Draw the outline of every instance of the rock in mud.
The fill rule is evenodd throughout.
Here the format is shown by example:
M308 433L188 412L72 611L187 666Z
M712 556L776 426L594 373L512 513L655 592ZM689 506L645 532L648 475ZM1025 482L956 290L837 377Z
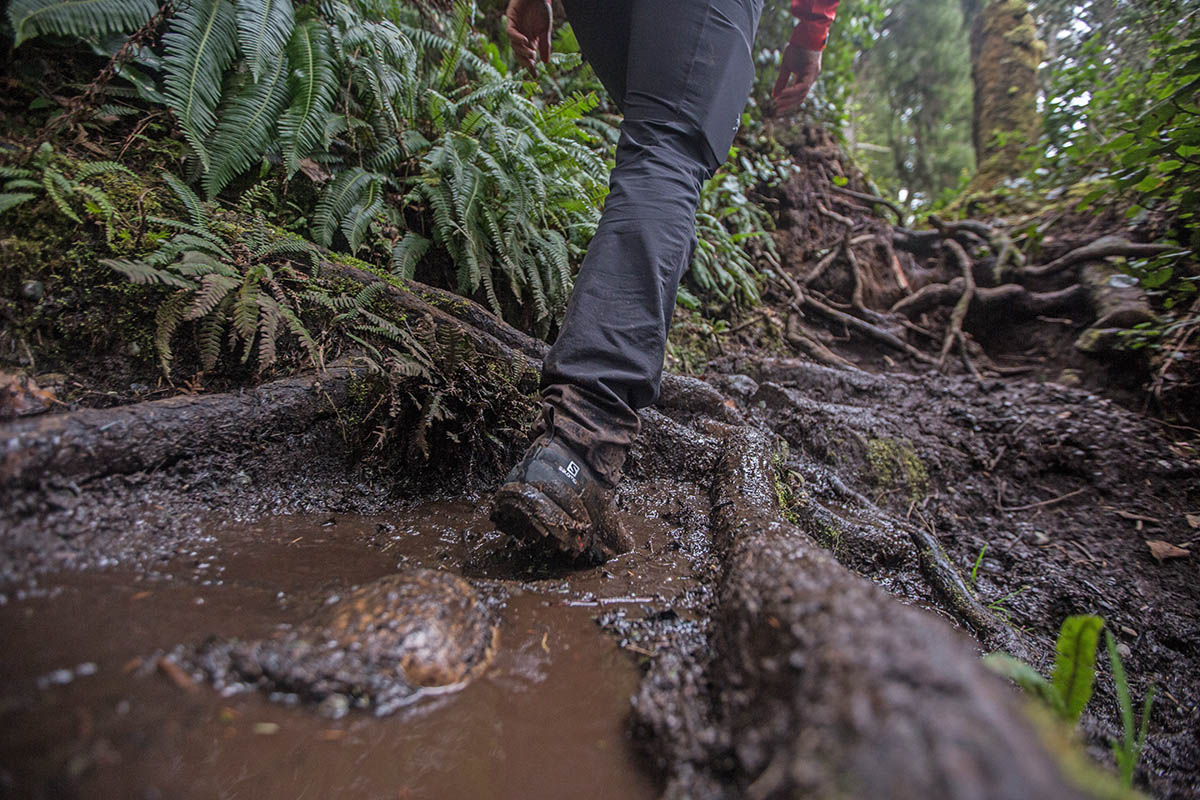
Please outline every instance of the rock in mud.
M258 641L210 639L191 654L177 654L180 660L200 670L219 689L236 691L239 686L259 688L273 697L315 702L326 715L340 716L351 706L373 709L377 715L389 714L417 697L425 689L466 683L487 668L498 643L498 630L491 602L465 580L448 572L414 568L364 585L324 607L299 625Z

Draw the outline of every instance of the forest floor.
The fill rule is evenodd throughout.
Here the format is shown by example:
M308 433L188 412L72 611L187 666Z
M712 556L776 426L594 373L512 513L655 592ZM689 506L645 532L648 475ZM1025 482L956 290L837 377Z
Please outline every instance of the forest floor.
M1059 625L1068 614L1097 613L1118 641L1136 705L1152 685L1158 690L1137 784L1157 798L1200 797L1200 626L1195 549L1200 523L1200 456L1193 430L1142 412L1129 363L1081 355L1071 344L1095 319L1085 304L1012 320L966 319L962 363L935 364L942 337L912 331L924 358L814 313L816 289L881 329L891 276L933 270L905 254L815 278L796 267L850 234L816 221L809 174L775 193L781 275L743 324L723 333L682 312L672 343L673 364L698 376L669 375L633 454L617 505L637 547L600 567L564 564L506 542L486 521L487 491L520 449L542 346L472 306L412 283L394 301L466 336L479 359L514 363L509 385L483 369L466 372L458 403L486 407L450 438L462 446L442 454L422 426L392 458L365 455L348 431L362 425L364 393L378 390L362 369L341 363L318 375L281 369L272 383L156 388L151 378L92 363L46 378L71 404L17 381L5 390L16 419L0 424L0 624L9 645L0 657L0 796L297 796L300 791L394 797L574 795L582 797L821 796L887 789L888 796L1070 796L1042 762L1056 734L1031 735L1017 694L978 666L978 655L1003 648L1049 674ZM414 566L447 569L502 595L501 645L488 672L456 693L427 692L392 716L317 714L298 692L215 691L190 656L211 637L253 638L296 623L350 588ZM1104 658L1095 698L1082 717L1080 739L1096 763L1107 764L1122 722ZM1054 758L1072 786L1097 795L1122 795L1062 754ZM878 235L884 223L856 214L854 233ZM1077 228L1052 257L1095 237ZM1018 369L971 369L970 360ZM4 258L20 255L10 231Z

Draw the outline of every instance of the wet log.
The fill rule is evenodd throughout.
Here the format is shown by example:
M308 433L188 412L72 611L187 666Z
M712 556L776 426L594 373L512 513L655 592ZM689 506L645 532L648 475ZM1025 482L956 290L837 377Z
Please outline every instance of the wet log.
M750 798L819 797L872 797L1071 798L1085 796L1067 783L1054 759L1046 752L1014 691L981 665L972 642L935 617L895 603L876 586L847 572L806 532L781 520L775 506L768 437L745 428L730 431L714 486L714 535L728 551L714 634L714 656L709 679L732 750L737 794Z
M159 468L196 451L243 447L250 439L249 430L256 436L270 436L308 429L318 420L330 416L347 401L347 389L355 371L347 367L333 367L321 374L284 379L241 392L196 396L184 395L109 409L84 409L64 414L23 419L0 427L0 489L33 488L48 480L82 483L96 476L127 474Z

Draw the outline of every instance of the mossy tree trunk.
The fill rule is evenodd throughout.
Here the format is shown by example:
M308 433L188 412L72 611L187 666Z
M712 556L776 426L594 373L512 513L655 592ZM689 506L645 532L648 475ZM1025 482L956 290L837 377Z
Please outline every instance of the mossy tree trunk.
M1045 45L1038 39L1036 25L1026 0L989 0L973 15L978 2L964 2L964 12L972 27L970 39L974 91L973 134L977 171L971 186L972 191L988 191L1005 178L1020 174L1025 166L1021 151L1037 138L1040 126L1037 98L1039 89L1038 69L1044 55Z

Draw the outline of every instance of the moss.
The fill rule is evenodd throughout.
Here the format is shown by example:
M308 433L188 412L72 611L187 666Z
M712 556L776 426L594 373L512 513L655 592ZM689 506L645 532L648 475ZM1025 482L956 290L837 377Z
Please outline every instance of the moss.
M918 500L925 495L928 489L928 473L925 466L916 453L911 442L905 439L876 438L867 441L867 460L873 478L876 484L885 489L905 488L911 500Z

